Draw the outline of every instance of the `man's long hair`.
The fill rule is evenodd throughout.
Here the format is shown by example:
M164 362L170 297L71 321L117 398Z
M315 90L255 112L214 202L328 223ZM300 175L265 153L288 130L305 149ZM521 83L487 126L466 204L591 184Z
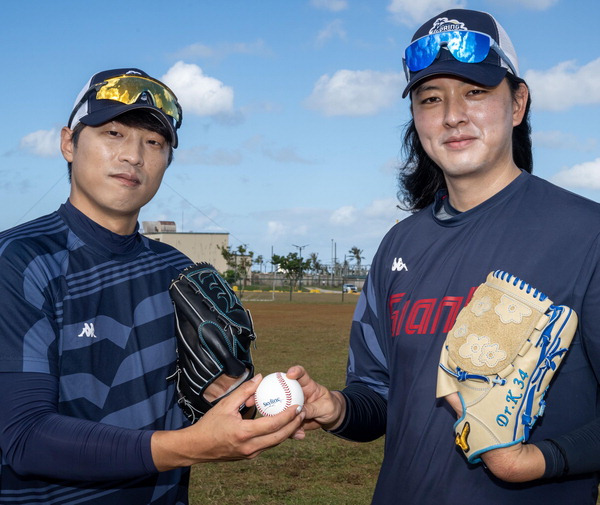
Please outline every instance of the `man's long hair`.
M441 169L431 159L426 153L422 146L412 119L405 125L402 151L404 155L404 162L399 168L399 190L397 195L402 209L415 212L424 208L433 203L436 193L441 189L446 188L446 183ZM512 141L514 163L520 168L531 173L533 168L530 116L531 97L529 95L525 112L522 122L513 128ZM523 81L508 73L507 78L513 98Z

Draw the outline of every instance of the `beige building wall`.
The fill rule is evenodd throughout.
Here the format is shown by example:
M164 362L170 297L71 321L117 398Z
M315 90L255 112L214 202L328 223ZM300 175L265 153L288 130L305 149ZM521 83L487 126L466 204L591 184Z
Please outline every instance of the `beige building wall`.
M157 233L144 233L144 235L151 239L161 241L174 247L189 257L195 262L209 262L221 273L228 269L225 261L218 246L228 248L229 233L179 233L159 232Z

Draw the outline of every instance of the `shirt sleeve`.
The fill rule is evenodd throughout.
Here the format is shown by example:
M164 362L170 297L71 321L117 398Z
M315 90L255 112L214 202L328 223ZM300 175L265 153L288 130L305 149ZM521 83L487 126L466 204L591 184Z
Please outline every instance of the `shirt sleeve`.
M0 397L2 401L0 412L0 451L7 463L16 472L22 475L33 475L61 479L86 480L104 480L134 478L158 472L152 460L150 441L153 431L147 430L132 430L57 414L58 380L54 376L42 373L0 373Z
M365 384L379 394L387 401L389 386L389 376L387 364L385 341L386 335L385 326L380 319L385 316L378 312L379 307L373 283L367 279L356 307L351 328L349 353L346 385L357 383Z
M386 421L387 417L387 403L383 397L367 386L358 383L354 383L345 388L342 392L346 400L346 411L344 421L340 427L335 430L329 431L335 435L356 442L368 442L376 439L385 434Z
M550 478L596 472L600 471L600 417L570 433L534 444L543 452L546 464L544 478Z
M16 252L11 250L0 255L0 291L3 295L3 309L0 313L0 372L36 372L58 375L58 349L57 338L59 330L56 320L52 292L57 289L55 282L56 270L61 261L61 257L55 257L51 260L41 261L29 254Z
M380 318L375 288L369 277L366 281L355 310L351 329L349 355L347 369L346 387L342 392L346 398L347 408L343 424L333 434L355 441L371 441L385 434L387 414L387 398L389 387L389 377L384 345L382 343L385 339L385 328Z
M570 432L541 441L535 443L544 456L546 467L544 478L553 478L568 475L577 475L600 471L600 416ZM584 350L593 372L589 380L594 381L597 392L600 386L600 239L597 238L585 261L582 262L581 274L576 283L576 295L581 297L583 302L579 311L579 329ZM573 384L575 388L583 384Z

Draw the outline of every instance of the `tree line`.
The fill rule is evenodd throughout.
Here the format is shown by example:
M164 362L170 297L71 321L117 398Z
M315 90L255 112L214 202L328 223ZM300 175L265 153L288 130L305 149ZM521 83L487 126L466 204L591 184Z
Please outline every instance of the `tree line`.
M335 269L339 266L343 269L348 267L348 259L343 260L345 264L326 265L320 261L317 253L310 253L306 260L296 252L291 252L284 256L273 254L270 261L276 271L282 273L290 283L290 299L296 286L306 273L329 275L336 272L331 272L330 269ZM247 245L240 245L235 248L218 246L228 268L223 274L224 278L231 284L240 284L241 291L247 286L249 273L253 265L258 265L261 272L265 261L263 256L259 255L254 258L254 252L248 249ZM349 251L350 261L356 261L356 271L361 271L361 262L364 257L360 248L353 246Z

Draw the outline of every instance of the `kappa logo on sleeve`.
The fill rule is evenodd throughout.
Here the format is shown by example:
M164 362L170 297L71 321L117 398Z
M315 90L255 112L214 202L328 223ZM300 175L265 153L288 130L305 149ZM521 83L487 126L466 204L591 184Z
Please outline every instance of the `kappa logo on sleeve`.
M393 271L399 271L403 270L408 271L408 267L407 266L404 262L402 258L394 258L391 269Z
M83 329L82 330L80 334L78 334L78 337L97 338L97 337L95 333L94 324L92 323L84 323Z

